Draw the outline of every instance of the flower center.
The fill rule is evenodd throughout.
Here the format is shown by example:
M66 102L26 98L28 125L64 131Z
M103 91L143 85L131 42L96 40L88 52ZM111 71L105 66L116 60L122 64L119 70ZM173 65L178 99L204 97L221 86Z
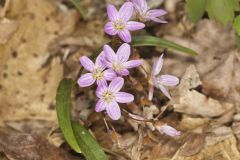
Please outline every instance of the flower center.
M138 17L141 22L145 22L149 20L149 18L147 17L149 17L147 12L140 12L139 14L138 12Z
M152 81L155 87L160 88L158 86L162 85L161 84L160 78L158 77L152 76Z
M114 62L113 65L113 69L116 71L120 71L122 68L123 70L123 68L122 64L118 62Z
M111 91L105 91L102 96L105 103L106 102L108 103L114 100L115 98L115 96L113 92Z
M101 70L103 69L98 68L94 69L94 71L92 73L93 78L97 80L102 80L104 77L104 72Z
M126 25L125 21L120 20L116 20L114 23L114 28L117 30L121 30L125 29Z

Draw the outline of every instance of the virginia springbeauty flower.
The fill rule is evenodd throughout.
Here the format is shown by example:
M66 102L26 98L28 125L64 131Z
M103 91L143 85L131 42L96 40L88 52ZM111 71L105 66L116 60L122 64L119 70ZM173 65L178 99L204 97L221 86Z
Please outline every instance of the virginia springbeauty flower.
M105 84L99 85L97 89L96 94L99 99L96 105L95 111L98 112L102 112L100 111L106 110L110 118L114 120L118 120L121 116L121 112L118 103L129 103L133 101L134 100L134 96L131 94L124 92L120 92L120 90L122 87L124 83L124 79L120 77L118 77L116 78L110 82L109 86L108 86Z
M131 18L133 11L133 5L131 2L127 2L123 4L119 11L119 13L113 5L108 5L107 8L107 12L110 22L106 23L104 29L105 32L110 35L118 35L123 41L128 43L131 42L131 35L129 31L133 31L141 29L145 27L145 24L138 22L133 21L129 21L130 17Z
M159 129L159 131L173 137L180 136L181 132L176 130L176 129L166 124L162 125Z
M162 91L162 93L170 99L171 99L171 97L168 91L165 87L166 86L175 86L179 83L179 79L176 77L172 75L158 75L160 72L162 68L163 64L163 54L162 54L159 59L155 62L153 66L151 75L150 84L151 85L149 91L149 100L152 100L154 88L154 86Z
M95 62L95 65L88 57L84 56L81 57L80 60L81 65L88 71L91 73L88 73L84 74L79 78L78 83L80 87L86 87L92 85L96 80L98 85L101 84L105 84L107 83L106 80L111 80L115 78L116 77L116 73L110 69L104 70L106 67L103 62L104 55L103 51L102 53L100 53Z
M117 51L116 55L112 48L108 45L105 45L104 48L105 58L106 56L105 64L107 67L115 71L118 75L123 76L125 76L129 74L129 73L128 69L140 66L142 64L142 60L132 60L128 61L129 58L131 53L131 49L129 44L125 43L121 45Z
M132 2L137 14L141 21L145 22L146 21L150 21L150 20L160 23L167 23L167 21L162 20L158 17L160 17L166 14L166 11L161 9L157 9L149 10L149 8L148 8L146 0L128 0Z

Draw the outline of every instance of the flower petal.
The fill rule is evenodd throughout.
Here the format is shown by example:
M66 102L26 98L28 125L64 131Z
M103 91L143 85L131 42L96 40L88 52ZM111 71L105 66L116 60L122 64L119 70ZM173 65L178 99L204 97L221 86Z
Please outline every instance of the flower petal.
M86 87L92 85L95 81L95 80L92 75L91 73L85 73L87 74L83 74L78 80L78 85L81 87Z
M151 17L159 17L165 15L167 12L165 10L161 9L152 9L154 10L149 10L147 13L148 16Z
M124 62L126 62L129 58L131 51L130 45L126 43L125 43L121 45L118 50L116 54L119 61Z
M106 109L107 113L112 120L116 120L120 119L121 115L121 111L119 106L116 101L114 101L106 105Z
M118 78L114 78L111 82L109 86L109 89L114 92L116 93L117 92L122 88L124 83L124 79L120 77L116 77Z
M127 69L123 69L119 71L117 71L118 74L122 76L126 76L129 75L129 71Z
M162 68L163 64L163 55L165 54L162 54L157 61L154 62L152 70L152 74L155 76L159 74Z
M104 62L105 62L104 59L105 59L105 55L103 51L98 55L98 57L97 57L95 62L96 66L97 66L101 68L103 71L106 67L106 66Z
M131 94L124 92L118 92L114 95L116 96L116 101L120 103L129 103L133 101L134 100L134 96Z
M166 124L165 124L158 129L159 131L164 133L168 135L173 137L180 136L181 132L176 130L176 129Z
M160 18L152 18L150 17L151 20L156 22L159 23L167 23L167 21L159 19Z
M143 29L145 26L145 24L143 23L133 21L129 21L129 23L128 21L126 26L128 30L133 31Z
M108 45L104 45L104 52L107 59L111 62L113 62L117 60L117 57L115 53L112 48Z
M129 43L132 41L131 35L130 32L126 29L123 30L119 32L118 33L119 36L124 42Z
M100 86L98 85L105 86L107 85L107 83L106 79L101 79L103 80L97 80L97 85Z
M128 69L137 67L141 65L142 65L143 61L141 60L132 60L128 61L124 63L124 67Z
M159 82L164 85L169 86L175 86L179 83L179 79L177 77L170 75L161 75L159 79Z
M161 90L164 95L170 99L171 99L171 97L168 91L163 85L160 85L158 86L160 90Z
M107 7L107 13L110 21L114 21L118 19L119 18L119 14L117 10L114 5L109 4Z
M96 90L96 94L98 98L102 98L102 96L103 92L107 90L108 89L107 84L102 83L99 85L98 86Z
M112 80L117 77L117 76L114 70L110 69L106 69L108 70L104 71L104 76L106 80Z
M122 6L119 11L119 18L123 20L127 21L131 18L133 11L133 4L130 2L125 2Z
M146 0L135 0L135 3L138 5L142 12L146 12L148 9L147 3Z
M83 67L88 71L92 72L95 67L94 63L87 57L86 56L82 56L80 59L80 62Z
M105 33L106 33L112 36L117 34L118 32L114 27L114 22L107 22L104 27L104 29Z
M95 110L96 112L100 112L104 110L105 110L106 106L106 105L103 101L102 99L99 99L96 104Z

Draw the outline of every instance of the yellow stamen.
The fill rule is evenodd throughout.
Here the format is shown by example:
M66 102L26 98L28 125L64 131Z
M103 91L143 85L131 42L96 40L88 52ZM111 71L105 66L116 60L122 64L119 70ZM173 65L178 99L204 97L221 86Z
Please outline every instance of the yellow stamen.
M104 73L100 68L96 68L98 69L95 69L92 73L93 78L97 80L102 80L104 77Z
M108 103L114 100L115 98L114 93L110 91L105 91L103 94L103 98L104 102L107 102Z
M116 20L114 23L114 28L117 30L122 30L126 28L126 23L124 21L120 20Z
M114 62L113 64L113 68L115 71L119 71L123 69L123 68L122 64L118 62Z

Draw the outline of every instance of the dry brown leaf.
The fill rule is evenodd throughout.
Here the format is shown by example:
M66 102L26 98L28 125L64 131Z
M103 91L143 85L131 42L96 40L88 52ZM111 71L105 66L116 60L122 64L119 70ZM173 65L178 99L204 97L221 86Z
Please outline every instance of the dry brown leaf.
M11 37L17 29L18 25L19 24L15 21L4 18L4 20L3 18L0 22L0 43L1 45L7 43L7 42Z
M236 146L236 138L232 135L226 139L221 142L214 145L205 147L202 151L195 155L187 157L179 155L180 151L180 150L177 152L171 160L239 160L240 154Z
M233 72L234 62L235 52L233 53L227 53L230 55L226 58L228 59L225 59L217 66L205 75L203 77L203 87L204 91L207 95L211 95L217 97L225 97L227 96L231 86L233 77Z
M5 128L0 130L0 151L4 153L10 160L43 160L41 159L48 160L57 160L55 159L62 160L67 160L67 159L62 152L58 149L50 145L49 145L47 141L37 136L34 136L30 134L26 134L13 131L12 131Z
M161 138L157 145L154 146L148 158L152 160L155 160L163 158L169 158L173 156L180 147L182 145L181 142L178 141L173 139L166 136L161 136Z
M211 129L211 131L206 137L206 144L207 146L212 145L218 144L217 143L222 141L232 136L233 136L232 129L229 127L223 126L222 126L215 128Z
M194 66L190 66L187 70L182 79L179 86L179 91L180 95L179 102L178 104L174 104L174 111L178 112L185 113L192 115L196 115L206 117L213 117L220 116L225 113L233 107L233 105L228 103L221 104L220 102L214 99L210 98L208 98L204 95L193 89L195 88L201 83L199 79L199 77L196 70Z
M195 117L185 114L184 113L181 121L181 125L185 128L188 129L194 129L199 127L203 127L205 125L209 123L210 119L208 118Z
M44 1L38 0L14 0L9 3L8 11L5 16L8 17L14 17L14 20L18 22L18 28L15 33L11 36L6 44L0 46L1 53L0 60L0 75L1 73L0 82L1 89L0 92L0 102L1 100L0 109L0 125L3 125L3 121L19 120L27 118L34 119L42 119L56 122L56 113L53 106L55 99L56 90L59 82L63 76L63 66L61 63L61 59L53 57L51 61L47 64L45 68L42 68L43 63L44 65L48 56L49 58L49 45L61 36L69 35L73 30L76 20L76 12L67 12L60 9L58 7L55 0Z
M192 134L187 140L181 148L180 147L179 155L188 157L189 156L190 156L194 155L198 153L204 148L205 144L205 135L203 134Z
M235 34L233 29L229 26L227 27L220 24L214 21L207 19L206 19L199 21L196 28L197 32L193 35L195 43L196 43L212 52L218 53L216 52L223 53L230 51L228 50L235 47ZM209 52L203 53L205 56L210 53Z

